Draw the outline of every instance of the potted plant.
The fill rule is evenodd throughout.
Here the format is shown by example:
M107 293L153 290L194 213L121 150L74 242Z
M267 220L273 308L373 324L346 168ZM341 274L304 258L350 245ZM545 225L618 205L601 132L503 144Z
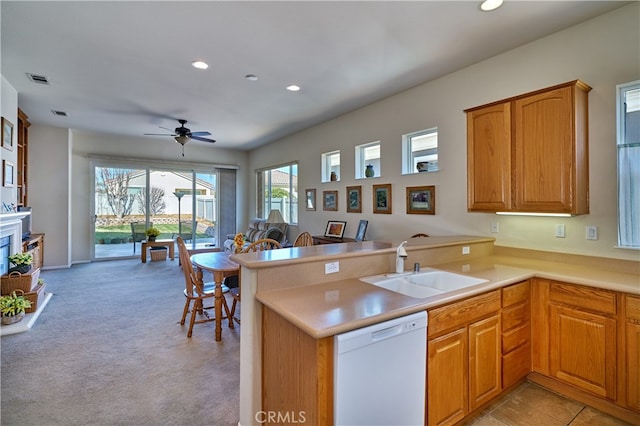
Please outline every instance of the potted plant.
M31 269L32 261L33 263L33 258L31 254L27 253L16 253L9 256L8 257L9 262L14 266L9 269L9 273L16 271L22 274L28 273Z
M154 227L149 227L145 232L146 236L147 236L149 241L155 241L157 236L160 235L160 230Z
M19 322L24 318L26 309L31 307L31 301L25 299L22 291L19 290L12 292L10 295L0 296L0 311L2 314L2 324L6 325ZM16 292L19 291L20 295Z

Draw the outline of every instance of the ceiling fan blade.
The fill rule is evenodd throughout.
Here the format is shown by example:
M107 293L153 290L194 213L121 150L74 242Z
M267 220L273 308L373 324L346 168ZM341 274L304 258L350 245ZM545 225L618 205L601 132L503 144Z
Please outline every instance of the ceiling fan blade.
M197 132L191 132L191 136L210 136L211 134L210 132L206 131L199 131Z
M167 128L162 126L158 126L159 128L172 132L175 130L173 129Z
M162 134L158 134L146 133L143 135L160 136L170 136L174 137L179 135L173 134L168 134L166 133Z
M202 137L196 136L195 137L192 133L191 138L192 139L200 141L213 143L216 142L215 140Z

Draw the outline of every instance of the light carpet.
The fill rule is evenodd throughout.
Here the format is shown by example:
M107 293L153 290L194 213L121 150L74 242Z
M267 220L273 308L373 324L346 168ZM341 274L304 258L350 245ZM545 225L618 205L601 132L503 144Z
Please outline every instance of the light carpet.
M1 390L0 423L6 425L237 425L239 414L239 369L240 327L229 329L227 323L223 322L223 340L215 343L214 322L195 325L192 339L186 337L187 324L181 328L179 322L184 304L184 278L177 261L142 263L138 260L119 260L77 265L65 270L43 271L40 276L47 281L47 290L54 294L35 325L29 332L1 337Z

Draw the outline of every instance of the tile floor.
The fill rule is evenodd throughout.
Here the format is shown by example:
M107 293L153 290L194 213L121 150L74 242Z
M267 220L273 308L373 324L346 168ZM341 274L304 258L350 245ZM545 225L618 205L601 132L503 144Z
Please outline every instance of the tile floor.
M467 426L562 426L628 426L630 424L578 402L559 395L530 382L526 382L484 410L482 414L469 422Z

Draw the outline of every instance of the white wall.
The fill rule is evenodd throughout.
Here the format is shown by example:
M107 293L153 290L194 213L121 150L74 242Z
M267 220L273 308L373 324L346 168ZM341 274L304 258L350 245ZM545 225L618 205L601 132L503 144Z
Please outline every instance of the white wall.
M299 161L299 189L316 188L319 206L323 190L339 190L339 212L323 212L320 206L314 213L300 209L300 227L293 232L308 230L314 234L323 233L327 220L347 220L346 236L354 236L359 219L369 219L367 239L399 239L417 232L425 232L432 235L467 234L495 236L497 245L637 260L639 252L614 248L617 242L616 198L615 85L640 78L640 34L638 19L640 6L638 2L492 58L252 151L250 156L249 171L291 161ZM537 218L509 217L466 212L466 122L464 109L576 79L580 79L593 87L590 96L590 214L571 218ZM439 172L401 176L401 134L436 126L439 130ZM363 180L354 180L354 145L381 140L382 177ZM436 216L406 215L405 186L436 185ZM340 182L320 183L320 159L322 152L342 150ZM393 183L393 215L372 214L372 184ZM363 185L363 214L346 213L345 186ZM585 225L596 225L599 232L599 241L586 241ZM247 218L255 213L255 188L251 187L247 199L249 207ZM565 224L567 238L561 239L553 237L556 223ZM500 228L499 234L490 234L490 223L497 220Z
M2 167L2 159L17 165L17 120L18 98L16 89L1 75L0 98L1 98L0 115L11 122L14 126L13 139L13 150L9 150L4 148L0 148L0 167ZM7 204L17 204L17 190L15 186L11 187L4 187L0 181L0 199ZM2 169L0 171L0 179L3 179ZM16 179L14 169L14 180Z

